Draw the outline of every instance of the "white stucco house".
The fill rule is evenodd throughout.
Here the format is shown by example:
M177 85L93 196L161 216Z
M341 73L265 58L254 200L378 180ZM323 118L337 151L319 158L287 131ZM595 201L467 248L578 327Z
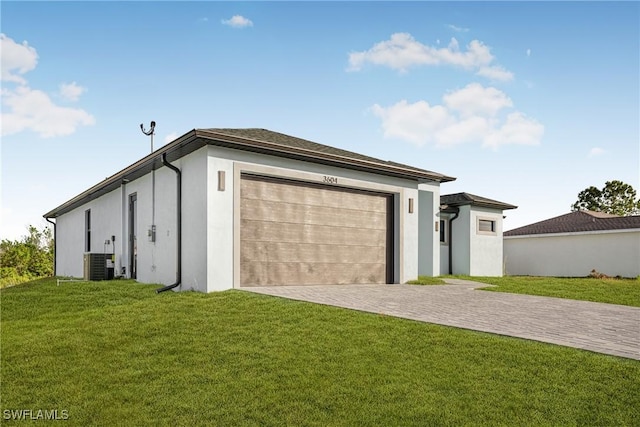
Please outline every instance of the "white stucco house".
M442 195L440 199L441 208L440 217L440 241L441 247L440 262L440 274L447 274L481 276L503 276L503 225L504 211L517 208L513 205L479 196L467 193L455 193L457 194Z
M144 282L165 284L167 289L209 292L247 286L313 284L403 283L420 275L438 276L441 271L440 184L456 179L439 173L373 158L264 129L194 129L45 214L45 218L55 223L56 246L55 267L56 275L93 278L95 270ZM476 219L465 206L460 206L459 224ZM488 211L486 216L496 219L496 237L502 220ZM472 229L470 221L454 239L462 239L463 230ZM475 272L478 264L474 260L466 271ZM482 248L482 242L464 250Z
M619 216L585 210L573 212L512 230L504 233L504 246L506 273L510 275L524 275L570 277L584 277L589 275L592 270L611 276L632 277L640 276L640 216Z

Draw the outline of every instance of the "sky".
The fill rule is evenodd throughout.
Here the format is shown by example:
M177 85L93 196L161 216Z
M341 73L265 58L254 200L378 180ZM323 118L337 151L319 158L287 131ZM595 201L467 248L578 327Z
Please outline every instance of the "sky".
M155 149L196 128L263 128L375 157L454 176L458 180L441 185L442 194L467 192L519 206L505 213L505 231L569 212L580 191L590 186L602 188L607 180L622 180L640 191L639 29L640 5L636 2L170 2L1 2L1 17L1 238L14 240L26 234L28 225L47 226L42 215L149 153L150 140L139 128L156 120Z

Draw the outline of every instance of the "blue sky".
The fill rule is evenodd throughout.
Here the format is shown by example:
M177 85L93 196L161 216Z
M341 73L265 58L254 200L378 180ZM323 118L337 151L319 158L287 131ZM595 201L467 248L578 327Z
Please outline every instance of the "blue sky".
M457 181L441 186L442 194L465 191L520 206L506 213L506 230L568 212L579 191L591 185L602 187L607 180L620 179L640 191L639 30L639 3L557 2L468 2L433 3L413 2L6 2L1 2L2 17L2 238L19 239L28 224L46 225L41 215L149 153L149 139L140 132L139 124L156 120L155 148L197 127L259 127L457 177Z

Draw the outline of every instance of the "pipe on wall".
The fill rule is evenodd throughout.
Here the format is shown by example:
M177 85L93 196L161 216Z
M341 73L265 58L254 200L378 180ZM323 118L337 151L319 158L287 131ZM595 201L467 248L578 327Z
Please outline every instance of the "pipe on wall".
M53 237L54 241L53 256L53 275L55 278L57 270L56 263L57 265L56 258L57 251L56 244L57 246L56 231L56 222L51 221L50 218L45 218L45 220L50 223L53 224Z
M172 284L156 290L158 294L172 289L178 287L181 283L182 252L182 208L181 203L182 199L181 184L181 170L168 162L166 157L166 153L162 153L162 161L164 165L176 173L177 191L177 230L176 234L177 242L177 260L176 281Z

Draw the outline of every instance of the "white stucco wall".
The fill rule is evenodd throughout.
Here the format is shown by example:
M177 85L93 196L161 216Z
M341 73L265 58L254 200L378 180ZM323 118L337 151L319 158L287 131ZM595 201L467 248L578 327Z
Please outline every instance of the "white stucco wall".
M502 276L503 272L503 214L501 210L497 210L472 206L470 210L470 259L469 274L473 276ZM480 232L478 229L478 219L483 219L495 221L495 233Z
M122 240L119 192L113 191L97 199L92 201L58 218L56 228L56 272L58 276L83 277L83 259L85 252L85 214L86 210L91 210L91 253L116 253L116 275L121 261L120 240ZM111 243L111 236L116 236L115 244ZM104 244L106 240L110 242L109 246Z
M459 206L459 215L452 223L452 245L452 259L453 257L452 269L454 275L471 275L470 264L471 245L470 238L472 232L471 223L471 211L469 205Z
M636 277L640 275L640 230L626 231L619 231L552 234L529 236L513 236L504 238L504 250L506 270L507 275L524 275L570 277L583 277L589 275L592 269L610 276Z
M438 223L438 230L440 219L439 215L440 197L440 191L439 184L435 183L429 184L423 183L419 185L419 222L418 226L419 246L418 252L419 262L419 275L432 276L439 276L441 273L441 252L439 238L439 231L436 230L436 223Z
M469 205L459 206L460 211L458 216L453 222L453 236L452 259L453 274L480 276L503 276L503 214L501 210L485 208ZM449 274L449 240L445 244L440 244L440 262L441 274ZM478 219L495 220L495 233L478 232ZM454 214L443 214L442 219L448 221Z
M178 290L195 290L205 292L229 289L239 285L239 176L244 171L321 183L327 175L338 179L338 185L394 194L394 282L401 283L416 278L419 274L438 275L440 268L439 237L434 227L439 204L439 183L421 184L418 192L418 182L352 170L212 146L206 146L172 163L182 171L182 282ZM92 209L92 252L103 252L103 242L114 234L117 242L106 250L116 254L116 276L125 268L126 277L130 277L129 254L129 196L135 193L137 197L137 216L138 244L137 280L144 283L170 284L175 282L177 265L176 246L176 175L172 170L163 167L155 171L155 211L152 216L152 173L122 184L120 188L57 218L58 236L57 266L59 275L82 276L84 247L84 213L86 209ZM156 242L151 242L147 236L147 231L153 223L156 227ZM224 190L219 189L219 172L224 172ZM413 214L408 209L409 199L413 199ZM419 234L421 220L423 228Z

